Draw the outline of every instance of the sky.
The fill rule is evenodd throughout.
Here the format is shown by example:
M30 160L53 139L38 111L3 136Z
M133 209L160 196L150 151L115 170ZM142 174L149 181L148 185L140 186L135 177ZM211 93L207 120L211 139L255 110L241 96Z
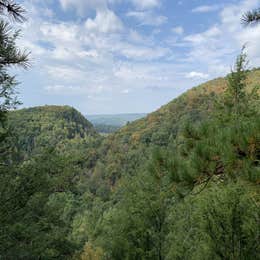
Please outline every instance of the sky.
M260 25L247 28L241 24L240 18L243 12L260 6L260 0L107 0L18 0L27 10L27 21L21 25L22 33L18 45L30 51L31 66L28 71L16 70L17 78L21 83L18 88L20 99L23 103L23 107L28 107L42 105L69 105L74 107L84 114L103 114L151 112L175 98L190 88L208 80L225 75L229 72L241 48L245 43L251 67L260 67Z

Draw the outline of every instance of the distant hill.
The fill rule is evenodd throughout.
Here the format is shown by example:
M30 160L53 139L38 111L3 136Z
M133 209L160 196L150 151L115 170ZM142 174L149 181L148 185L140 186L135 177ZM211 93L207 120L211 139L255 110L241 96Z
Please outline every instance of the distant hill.
M141 118L145 117L147 114L143 113L131 113L127 114L118 114L90 115L86 115L86 117L94 126L97 131L101 133L110 133L114 132L128 123L132 122Z
M98 137L98 134L91 123L79 112L73 108L68 106L41 106L37 107L29 108L13 111L9 113L9 124L13 133L20 133L16 141L19 148L29 153L40 148L47 147L58 147L63 150L66 143L71 140L80 140L94 138Z

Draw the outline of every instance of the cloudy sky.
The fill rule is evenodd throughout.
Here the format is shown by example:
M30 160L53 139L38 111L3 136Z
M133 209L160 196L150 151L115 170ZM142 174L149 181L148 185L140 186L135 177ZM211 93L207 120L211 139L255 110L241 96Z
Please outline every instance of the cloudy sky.
M102 114L136 112L151 112L179 95L191 87L207 80L227 74L242 46L246 43L251 67L260 67L260 26L245 29L240 22L240 17L243 12L260 6L260 0L135 0L21 0L19 1L27 10L28 21L22 25L23 35L19 44L30 50L32 67L27 71L17 71L18 78L21 83L19 87L20 97L25 107L48 104L65 105L71 105L85 114Z

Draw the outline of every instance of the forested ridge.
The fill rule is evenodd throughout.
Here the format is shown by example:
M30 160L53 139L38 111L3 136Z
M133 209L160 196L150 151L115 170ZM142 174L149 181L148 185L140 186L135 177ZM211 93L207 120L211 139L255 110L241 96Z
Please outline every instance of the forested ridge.
M41 107L37 107L12 111L8 114L9 132L18 133L16 136L19 150L20 149L28 154L35 153L37 149L40 149L52 146L58 147L64 150L68 143L72 143L78 140L87 142L99 136L90 122L81 114L73 108L66 106L43 106Z
M249 70L245 46L237 58L230 74L225 77L210 81L188 91L165 106L144 118L129 124L107 137L99 135L88 120L74 108L66 106L46 106L15 110L20 103L16 96L15 87L18 83L9 69L15 66L27 69L30 65L28 51L19 49L16 43L19 31L13 30L13 23L25 22L24 10L19 4L9 0L0 0L0 16L4 18L0 22L0 259L77 259L86 260L101 259L130 260L149 259L153 260L192 259L196 260L207 259L250 260L260 259L260 188L260 105L259 101L260 69ZM247 24L259 23L259 9L244 14L242 21Z

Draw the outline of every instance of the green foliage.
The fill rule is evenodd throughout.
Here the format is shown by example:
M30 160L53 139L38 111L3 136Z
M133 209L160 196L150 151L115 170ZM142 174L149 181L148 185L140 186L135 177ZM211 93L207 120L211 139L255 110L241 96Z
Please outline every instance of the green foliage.
M235 71L228 76L228 86L223 97L218 100L215 114L208 120L203 122L196 126L192 126L189 122L184 129L183 136L178 145L179 149L179 156L185 160L185 164L181 166L187 168L186 172L188 176L186 183L194 187L197 185L206 184L215 177L219 180L225 178L236 178L241 177L254 182L258 182L260 177L259 174L259 142L260 138L259 103L259 97L254 88L252 92L246 90L246 79L247 75L246 66L246 56L243 52L238 58L236 64ZM177 169L177 177L180 176ZM177 183L180 180L176 178Z
M89 187L88 183L89 173L85 170L91 167L97 159L95 148L100 142L100 138L88 121L74 109L67 107L40 107L33 109L27 109L11 112L8 116L10 133L1 145L1 150L7 147L10 151L0 165L0 192L1 196L0 217L1 224L0 231L0 258L30 258L34 259L41 258L47 259L56 258L71 259L77 249L83 247L85 240L80 241L72 235L74 231L72 223L82 209L80 202L83 203L82 197Z
M1 151L9 151L0 159L0 259L27 259L168 259L256 259L259 255L259 164L260 139L259 100L258 91L255 87L260 81L260 69L246 71L246 56L242 53L238 58L233 72L225 79L218 79L193 89L146 118L129 124L122 129L106 138L100 137L89 122L77 111L69 107L46 106L16 111L8 113L10 133L1 144Z
M75 245L67 238L70 231L70 222L73 215L73 207L68 205L73 204L73 196L71 192L73 189L73 179L71 165L66 164L65 160L59 156L53 151L48 150L46 153L26 161L21 165L16 165L12 168L8 167L5 171L1 171L1 204L0 217L1 221L0 236L0 256L4 258L33 258L44 257L48 258L57 257L68 257L75 251Z
M95 124L94 126L97 132L101 133L102 134L108 134L116 132L116 131L121 128L118 126L113 125L101 124Z
M88 143L94 142L98 137L98 135L91 124L76 110L70 107L48 106L38 107L9 112L8 116L9 124L9 129L14 133L18 133L16 142L17 148L24 152L24 156L31 155L32 153L36 153L43 148L54 147L56 146L59 150L66 153L67 147L70 146L70 150L75 144L85 143L86 148Z
M171 213L169 216L170 230L166 243L169 248L166 259L257 259L259 250L259 246L257 242L259 239L259 207L256 203L255 188L244 182L239 182L235 183L222 183L217 185L213 185L196 196L191 195L187 196L183 202L172 208Z
M3 126L2 124L5 119L6 112L11 108L13 108L19 103L15 96L15 87L17 84L15 77L9 74L8 69L13 66L20 66L25 68L28 67L28 55L25 51L21 51L16 44L17 37L19 36L19 31L13 31L12 26L8 19L12 18L21 23L24 19L24 11L21 6L11 1L4 0L6 1L0 1L0 14L1 18L0 23L0 55L1 59L0 64L0 131Z
M226 117L228 123L228 112L229 108L226 106L228 102L227 93L228 80L229 76L225 78L221 78L210 81L190 90L153 113L144 118L129 124L113 134L108 136L102 143L98 150L102 163L106 165L106 175L111 178L111 184L123 175L133 175L138 169L150 156L153 146L171 147L175 150L176 142L183 142L183 129L187 124L198 126L200 122L204 122L210 119L210 117L220 115L220 119L224 120ZM259 109L259 99L256 93L259 92L256 87L260 81L260 69L254 69L254 70L242 72L247 76L245 81L247 97L250 101L245 101L251 105L247 107L241 104L242 107L246 107L246 113L250 117L250 113Z
M19 4L18 4L11 0L1 0L0 3L0 13L3 15L7 15L12 19L16 21L21 22L25 21L25 18L24 13L25 15L25 9Z
M259 98L253 84L248 89L247 82L247 77L250 73L246 70L246 57L243 52L238 58L234 71L228 77L227 85L220 96L210 95L212 104L208 106L212 112L206 117L183 117L183 131L177 131L173 140L165 143L165 137L169 136L163 126L151 138L148 131L134 137L141 143L138 148L134 147L123 146L128 155L134 149L137 156L142 150L151 155L149 140L153 140L156 146L164 147L163 151L156 152L148 161L146 167L139 165L134 171L126 170L122 168L125 163L129 166L131 162L127 160L127 155L120 160L121 169L113 170L123 173L114 194L111 207L101 216L97 231L92 238L96 246L102 248L104 253L104 259L257 259L259 248L257 242L259 235L258 223L259 219L259 191L257 187L259 180L259 145L260 135ZM113 135L114 141L109 146L113 152L116 159L120 158L118 148L114 144L121 132ZM147 158L142 155L142 162ZM111 158L103 164L111 162Z
M93 246L89 243L87 243L84 248L84 250L80 256L80 259L83 260L98 260L102 259L103 255L103 252L101 248L93 248Z
M167 229L166 220L167 211L172 200L169 185L168 170L167 172L168 162L164 162L162 152L156 151L153 156L147 170L137 176L125 180L114 199L116 203L114 207L108 210L105 214L100 225L101 231L98 235L97 240L99 245L104 249L105 253L106 259L163 259L163 246L165 235ZM151 173L148 169L152 169Z

